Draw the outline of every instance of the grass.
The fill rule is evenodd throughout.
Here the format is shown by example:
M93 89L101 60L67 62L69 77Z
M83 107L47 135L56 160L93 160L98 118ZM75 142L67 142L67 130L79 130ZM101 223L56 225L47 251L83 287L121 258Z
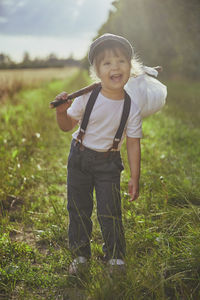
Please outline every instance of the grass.
M57 127L54 112L47 107L57 93L63 90L70 92L90 83L85 72L76 72L65 80L56 80L44 83L36 88L23 89L8 99L0 107L0 127L1 131L0 142L0 161L1 165L0 182L0 206L1 210L0 227L0 299L95 299L99 300L120 299L200 299L200 293L200 232L200 192L199 188L200 164L199 102L199 83L168 82L169 93L168 102L163 111L145 120L143 124L141 190L139 199L132 204L128 202L127 186L129 175L125 146L123 146L122 154L126 170L122 174L123 215L127 244L127 277L110 278L104 265L97 259L101 253L101 236L95 211L93 215L94 224L90 272L83 278L69 278L67 271L71 258L67 245L67 232L68 218L66 210L66 164L72 133L63 133Z
M16 93L23 89L28 88L32 88L41 86L41 83L45 84L46 82L59 79L65 79L68 74L76 70L75 69L75 68L70 67L72 68L67 67L69 68L57 68L35 69L12 70L0 70L0 102L7 100L8 97L13 97L12 101L14 101Z

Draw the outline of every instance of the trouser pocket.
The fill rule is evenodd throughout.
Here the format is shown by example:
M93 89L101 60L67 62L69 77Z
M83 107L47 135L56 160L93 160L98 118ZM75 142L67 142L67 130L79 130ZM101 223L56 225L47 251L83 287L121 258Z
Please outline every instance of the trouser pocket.
M124 170L124 166L121 158L120 156L116 158L113 160L113 162L118 171L121 172Z
M121 173L124 169L124 166L122 160L120 159L122 158L118 159L115 163L118 168L119 168L119 169Z
M72 144L68 158L68 162L67 166L68 168L72 168L79 169L80 168L81 160L80 150L76 146Z

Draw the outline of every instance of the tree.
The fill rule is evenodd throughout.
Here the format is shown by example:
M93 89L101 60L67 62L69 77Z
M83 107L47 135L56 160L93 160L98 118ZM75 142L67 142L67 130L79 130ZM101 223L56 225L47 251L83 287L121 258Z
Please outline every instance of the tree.
M7 68L12 64L13 64L12 60L11 60L10 56L7 55L3 53L0 53L0 68Z
M113 9L110 13L107 21L101 27L98 32L98 36L106 32L120 34L129 39L134 46L135 50L141 57L145 64L153 65L160 64L164 66L165 70L168 75L177 74L187 76L194 78L200 77L200 61L198 57L200 46L200 0L167 0L163 1L159 0L119 0L113 2Z

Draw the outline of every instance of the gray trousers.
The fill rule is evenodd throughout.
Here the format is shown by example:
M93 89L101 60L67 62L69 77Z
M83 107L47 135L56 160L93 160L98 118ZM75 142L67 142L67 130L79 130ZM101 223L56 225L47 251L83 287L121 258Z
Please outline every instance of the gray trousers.
M91 256L90 242L92 230L92 222L91 218L93 207L93 191L95 188L97 205L97 214L104 242L103 250L107 259L114 258L123 258L125 254L125 242L122 222L120 188L120 174L123 169L120 152L111 152L108 157L105 157L105 153L97 152L85 147L81 148L73 139L68 160L68 170L67 185L69 221L68 235L70 248L76 256L84 256L88 258Z

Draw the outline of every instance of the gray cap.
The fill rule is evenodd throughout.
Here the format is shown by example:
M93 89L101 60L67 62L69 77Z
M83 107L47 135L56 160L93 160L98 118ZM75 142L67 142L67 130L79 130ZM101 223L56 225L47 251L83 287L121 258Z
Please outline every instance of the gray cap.
M90 47L88 55L88 59L91 65L93 62L95 52L99 46L103 43L107 41L115 41L124 46L128 52L129 56L130 54L130 59L132 58L133 54L133 48L129 41L125 38L121 36L116 35L109 33L105 33L107 34L104 34L92 42L91 46Z

